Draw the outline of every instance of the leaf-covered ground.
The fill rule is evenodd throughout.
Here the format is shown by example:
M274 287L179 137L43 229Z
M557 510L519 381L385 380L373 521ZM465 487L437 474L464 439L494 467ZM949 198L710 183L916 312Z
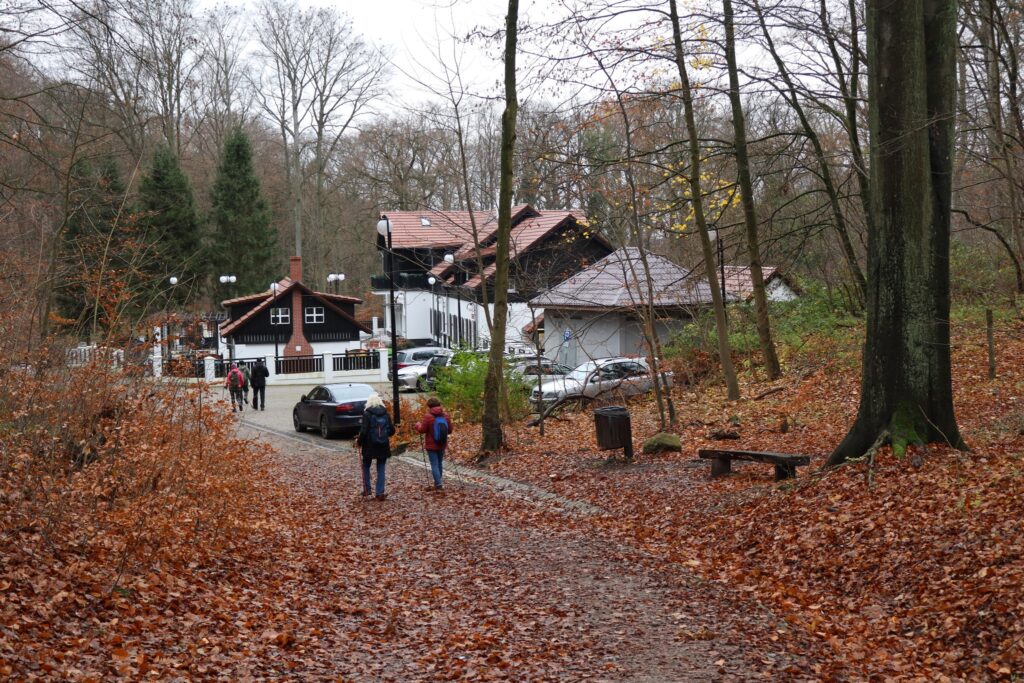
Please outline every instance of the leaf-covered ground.
M598 681L735 680L797 675L808 670L803 657L789 653L801 639L788 624L730 592L701 580L688 570L595 534L585 520L471 484L451 482L445 496L426 491L427 472L400 462L391 467L390 498L383 503L360 498L356 458L343 441L328 445L263 432L257 438L263 446L278 447L251 481L257 505L229 543L181 557L166 556L146 571L123 577L113 592L108 571L92 581L81 573L87 559L50 567L56 579L45 583L37 572L32 589L2 594L3 672L26 679L105 680L110 678L256 680L285 677L309 680L396 681L435 680L594 680Z
M549 422L544 439L533 429L517 429L511 436L510 453L489 464L490 472L546 486L560 495L601 505L610 513L595 523L607 533L664 560L691 567L710 580L734 586L771 605L792 625L817 641L817 674L829 678L885 677L925 680L1007 679L1024 674L1024 325L1019 320L1001 325L997 337L999 377L988 381L984 329L976 324L958 325L954 338L956 410L971 453L933 446L897 460L886 446L870 465L864 460L825 474L816 471L853 422L859 389L855 356L838 354L807 361L776 384L747 382L743 394L749 398L779 387L761 400L727 401L716 387L676 394L683 453L643 456L628 466L608 465L596 448L590 415L573 415ZM770 464L734 464L734 476L709 482L709 467L695 458L700 447L739 448L809 454L813 459L795 484L775 485ZM643 437L658 431L653 404L640 402L631 407L637 452ZM460 457L470 460L474 444L462 440ZM714 432L736 432L736 440L714 440Z
M445 497L426 492L427 473L409 462L395 462L385 503L359 499L357 463L348 443L236 428L228 411L201 403L197 393L175 394L86 374L59 392L24 378L0 399L11 418L0 424L4 450L0 470L0 677L18 680L480 680L1009 680L1024 669L1024 531L1024 326L1018 321L999 327L999 378L987 380L983 328L959 324L955 339L957 411L972 452L920 448L899 460L883 447L874 458L822 474L816 469L852 421L858 392L855 355L837 350L791 357L786 379L772 385L746 380L743 396L764 398L727 402L716 387L676 391L682 454L639 455L633 464L609 463L596 448L588 414L550 421L543 438L534 427L511 430L509 451L466 484L451 480ZM795 483L775 484L768 465L741 464L729 479L711 481L695 450L711 444L810 454L814 460ZM651 403L632 404L636 443L658 429ZM453 456L468 461L475 447L474 430L461 428L453 439ZM501 486L497 476L530 484L531 496ZM723 431L737 432L734 441L714 440Z

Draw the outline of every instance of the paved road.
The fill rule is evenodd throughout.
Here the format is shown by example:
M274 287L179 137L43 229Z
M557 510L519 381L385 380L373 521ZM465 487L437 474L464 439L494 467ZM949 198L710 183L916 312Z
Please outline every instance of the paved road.
M266 410L254 411L250 406L246 406L243 417L244 421L255 426L264 427L281 431L292 431L292 410L302 395L310 392L315 385L291 385L289 386L268 386L266 394ZM390 397L391 387L390 383L376 383L371 384L380 394L386 398ZM410 392L402 393L403 399L415 399L419 394Z
M280 511L300 533L286 535L274 555L270 575L288 573L297 642L304 645L302 661L290 675L308 678L377 681L461 680L618 681L657 683L680 681L794 680L801 677L786 670L798 661L785 652L775 619L750 605L739 604L677 565L667 564L606 539L586 523L587 511L565 510L552 500L521 500L481 479L466 486L450 480L447 497L425 492L426 473L406 460L389 465L388 500L380 503L358 498L359 474L348 440L331 440L250 426L246 417L240 430L277 448L276 466L269 472L288 501Z

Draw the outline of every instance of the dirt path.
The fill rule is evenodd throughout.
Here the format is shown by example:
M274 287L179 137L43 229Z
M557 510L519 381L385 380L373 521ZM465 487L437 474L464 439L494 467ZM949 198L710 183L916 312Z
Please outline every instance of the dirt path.
M253 569L252 584L264 586L260 600L281 601L290 595L288 611L262 635L271 650L275 644L284 652L281 662L256 665L251 674L287 673L357 680L527 680L666 681L779 679L795 661L781 647L787 639L785 627L749 605L739 606L679 567L666 566L636 551L602 541L577 514L560 514L558 505L501 492L484 485L451 483L444 497L427 491L428 474L402 461L389 466L388 500L382 503L360 499L356 457L347 441L327 441L260 430L259 437L278 449L271 475L281 483L284 505L276 514L291 516L298 533L277 540L278 553L270 567ZM280 577L273 591L267 592L264 571Z

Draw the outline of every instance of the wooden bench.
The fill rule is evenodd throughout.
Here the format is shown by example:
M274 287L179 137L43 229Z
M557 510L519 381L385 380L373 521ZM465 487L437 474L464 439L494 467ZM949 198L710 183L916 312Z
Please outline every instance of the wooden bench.
M771 463L775 465L775 480L777 481L796 477L796 467L810 464L810 456L739 450L702 449L698 451L699 458L712 460L711 467L711 477L714 478L731 473L731 460L741 460Z

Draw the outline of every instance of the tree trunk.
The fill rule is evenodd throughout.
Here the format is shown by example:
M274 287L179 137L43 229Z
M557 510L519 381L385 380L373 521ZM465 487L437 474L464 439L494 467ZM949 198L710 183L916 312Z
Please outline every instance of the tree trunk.
M695 221L698 227L716 321L720 361L730 401L741 398L736 375L732 363L728 337L728 328L722 294L715 267L716 263L710 239L704 208L701 184L701 154L694 114L693 99L684 56L676 0L669 1L674 44L674 55L680 79L687 131L689 139L690 167L687 177L690 188Z
M851 430L829 459L830 466L864 454L881 436L887 435L898 455L911 443L940 442L964 448L954 414L951 375L949 319L949 256L952 162L955 108L957 0L867 0L868 22L872 198L876 229L869 235L868 258L867 334L863 357L860 409Z
M505 107L501 121L501 141L498 216L494 286L494 312L487 377L485 381L481 449L484 453L499 450L504 442L500 411L503 382L505 332L507 321L510 241L514 152L518 106L516 84L516 65L518 0L508 0L504 62L505 68Z
M723 0L723 14L725 29L725 51L729 80L729 92L734 132L734 144L742 207L746 231L750 277L753 289L757 331L768 378L774 380L781 376L780 365L771 333L767 299L761 263L760 248L746 136L746 124L740 96L735 44L732 0Z

